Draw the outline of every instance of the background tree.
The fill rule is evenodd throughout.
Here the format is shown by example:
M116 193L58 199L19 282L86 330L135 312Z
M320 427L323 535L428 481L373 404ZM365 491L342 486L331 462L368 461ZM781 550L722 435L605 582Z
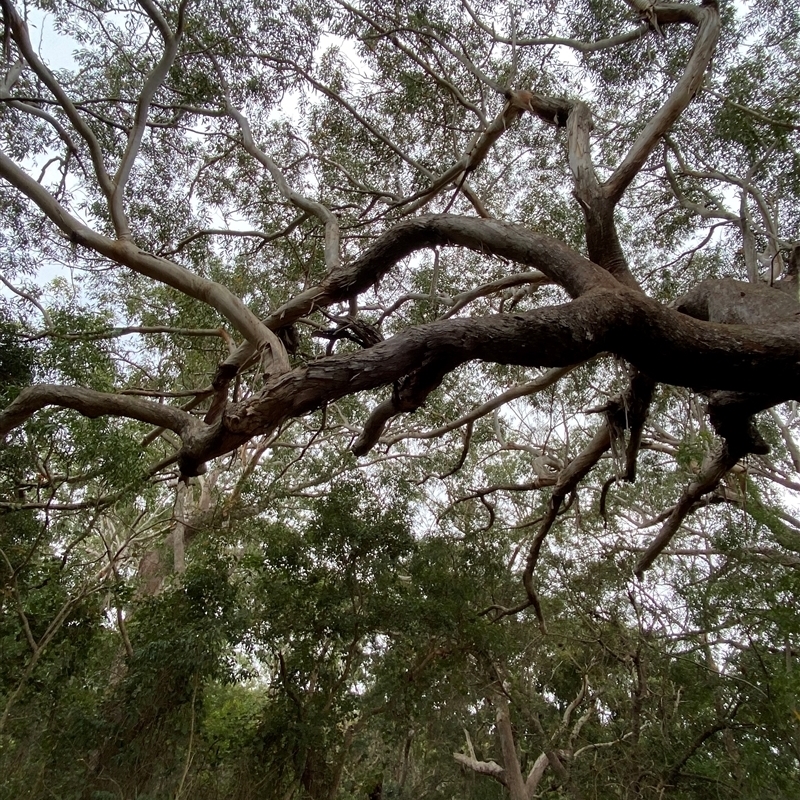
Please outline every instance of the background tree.
M218 2L51 3L24 7L2 0L4 41L0 96L1 434L0 577L2 584L0 758L11 796L266 797L639 796L786 795L798 790L796 575L800 538L795 506L800 348L797 295L799 261L798 3L647 2L479 3ZM74 50L70 60L50 57L54 31Z

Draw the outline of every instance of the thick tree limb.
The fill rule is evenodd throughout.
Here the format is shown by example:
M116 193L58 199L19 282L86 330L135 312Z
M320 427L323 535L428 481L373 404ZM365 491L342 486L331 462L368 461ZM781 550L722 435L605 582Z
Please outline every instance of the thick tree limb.
M199 428L199 422L189 414L174 407L133 397L101 392L84 388L42 384L23 389L18 396L0 415L0 441L14 428L20 425L37 411L50 405L77 410L86 417L115 416L126 417L170 429L181 436L186 436L194 429Z
M312 308L342 301L375 285L396 263L417 250L438 246L461 246L483 254L507 259L518 264L535 268L560 285L574 298L598 286L617 286L602 269L556 239L538 234L523 226L494 219L483 219L453 215L425 215L399 222L386 232L359 258L328 274L321 284L299 295L273 312L265 322L267 326L292 324Z
M618 285L589 292L568 304L520 314L506 314L474 319L452 319L412 328L359 353L327 357L268 381L261 393L227 408L218 424L199 429L186 427L188 417L177 410L131 398L72 390L65 404L59 387L38 391L34 386L16 406L29 408L20 418L6 411L5 431L46 404L64 405L92 414L106 413L132 417L180 431L184 439L183 468L191 470L290 417L299 416L343 396L389 384L423 367L435 373L443 364L449 370L471 360L544 367L567 366L605 352L615 353L648 372L654 380L701 390L718 388L741 392L758 385L771 404L800 397L800 325L793 321L757 326L722 325L694 319Z
M498 255L538 268L577 298L568 305L474 319L451 319L413 328L359 353L325 358L268 381L262 392L228 409L217 424L191 433L190 442L184 438L184 468L191 469L292 416L298 416L345 395L392 383L423 368L428 375L442 374L472 359L541 367L566 367L605 352L617 354L648 373L653 380L705 390L749 391L754 385L772 404L800 396L800 322L790 316L769 325L723 325L697 320L623 287L610 274L557 241L531 232L522 227L492 220L445 216L430 216L404 221L388 232L361 258L337 271L320 286L274 313L267 323L276 327L289 322L315 298L343 296L371 285L397 261L418 248L435 245L455 244ZM130 261L156 275L177 274L179 281L189 281L188 271L137 250L133 245L109 241L81 227L71 216L61 223L122 263ZM210 288L201 281L192 288L203 297ZM64 210L56 203L52 214L59 219ZM92 414L99 410L95 401L85 404ZM60 404L55 393L42 404ZM117 407L105 413L127 413Z
M555 367L567 366L609 351L648 371L653 380L702 390L717 386L739 391L757 384L774 403L800 396L800 324L790 323L774 326L728 326L699 321L663 306L641 294L621 288L592 291L566 305L519 314L505 314L482 318L445 320L409 329L362 352L324 358L268 382L261 393L228 408L218 429L206 430L186 453L185 466L224 453L254 435L268 431L287 418L300 415L343 396L390 383L422 367L435 371L443 363L449 371L471 359L519 365Z

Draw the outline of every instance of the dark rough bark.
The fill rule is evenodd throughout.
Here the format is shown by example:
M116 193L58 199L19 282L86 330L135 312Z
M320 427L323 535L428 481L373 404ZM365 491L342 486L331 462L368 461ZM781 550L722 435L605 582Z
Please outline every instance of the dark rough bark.
M800 396L800 320L794 300L777 289L726 281L701 284L672 310L621 284L607 271L557 241L510 223L437 214L398 224L346 271L348 276L327 281L339 292L356 291L413 250L437 244L458 245L502 256L540 270L576 298L570 303L523 313L445 320L412 328L361 352L321 359L268 380L261 392L243 402L228 406L214 424L204 425L186 413L160 404L87 390L57 387L27 388L0 416L0 433L4 434L44 405L68 406L88 415L118 413L170 428L183 436L182 467L192 475L205 461L282 422L344 396L406 379L398 390L396 410L416 409L445 373L470 360L543 367L574 365L601 353L613 353L629 361L656 381L690 387L698 391L757 392L746 408L761 408ZM268 321L276 327L293 321L296 309L287 309L282 320L278 312Z
M719 390L749 392L758 387L760 397L768 397L771 404L800 397L800 320L784 320L771 325L724 325L695 319L618 285L617 290L592 290L568 304L525 313L498 315L483 318L445 320L407 330L360 353L324 358L269 381L258 395L228 407L219 425L188 436L181 466L190 472L206 459L226 452L255 435L271 429L285 419L301 415L348 394L387 385L420 369L429 375L443 374L470 360L553 368L581 362L601 353L613 353L629 361L657 381L704 391Z
M800 305L791 294L765 284L755 284L725 278L704 280L675 302L675 307L680 311L697 319L731 325L748 325L769 324L779 321L796 322L800 321Z

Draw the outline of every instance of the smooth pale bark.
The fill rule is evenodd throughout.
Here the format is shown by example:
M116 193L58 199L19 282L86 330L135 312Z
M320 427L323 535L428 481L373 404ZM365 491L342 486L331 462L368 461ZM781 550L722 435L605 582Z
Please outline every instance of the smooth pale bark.
M137 420L169 429L182 436L187 435L192 428L200 428L200 423L189 414L174 407L137 398L78 387L44 384L24 388L18 396L0 415L0 441L14 428L20 425L37 411L47 406L75 409L85 417L119 416Z
M41 185L4 154L0 151L0 176L36 204L40 209L73 243L90 249L144 276L169 286L212 307L224 317L256 348L270 347L279 372L288 369L288 359L282 343L240 299L222 284L203 278L176 263L141 250L129 239L112 239L94 231L71 214Z

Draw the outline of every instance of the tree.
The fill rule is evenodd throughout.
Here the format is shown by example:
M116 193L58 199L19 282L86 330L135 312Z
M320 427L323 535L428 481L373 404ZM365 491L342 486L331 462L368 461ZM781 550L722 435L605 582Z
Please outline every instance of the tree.
M249 528L303 538L315 501L357 471L387 506L387 487L400 487L418 538L428 531L446 555L436 562L486 581L458 597L481 622L459 630L463 647L430 647L434 661L459 655L464 696L491 682L487 708L463 707L468 720L515 720L527 701L549 707L530 723L531 740L567 792L583 781L579 758L558 768L559 751L611 754L637 727L612 731L601 715L641 716L646 692L641 676L616 682L643 705L632 715L620 699L601 713L590 653L563 686L526 686L513 636L496 644L491 633L536 621L543 639L576 636L569 613L622 602L608 626L622 638L615 669L658 637L658 675L671 682L669 641L698 653L720 674L756 663L769 696L791 697L794 623L773 610L793 594L799 523L790 510L800 452L794 438L800 388L799 269L798 3L647 2L440 3L258 2L55 2L23 8L3 0L4 72L0 88L0 188L3 374L3 586L13 622L2 635L21 644L3 681L7 721L37 692L28 682L59 647L62 629L83 614L86 650L109 648L103 665L119 688L141 676L141 652L173 663L172 650L154 647L173 601L179 608L213 549L204 531L224 531L218 607L227 608ZM732 721L749 700L722 679L696 700L702 730L675 724L665 753L625 761L628 779L652 795L679 785L689 760L726 734L725 776L706 767L706 779L745 787L757 760ZM223 614L209 629L209 662L193 671L155 673L161 686L183 685L159 720L194 721L208 685L247 636ZM427 657L410 633L393 684L405 710L372 743L398 740L405 750L402 785L411 778L409 722L424 705L450 735L460 726L426 695L401 701L400 680ZM272 662L290 704L293 675L335 674L341 655L333 645L328 666L306 653L292 669ZM329 787L348 754L327 722L317 769ZM70 64L55 64L35 32L41 25L75 46ZM783 706L763 726L765 753L796 721ZM565 715L575 698L595 708L597 726ZM578 596L579 577L597 574L611 586ZM192 642L206 629L188 612L178 614ZM766 609L758 588L765 574L779 587ZM184 791L194 745L189 743L182 777L169 784ZM508 721L503 760L520 744ZM94 765L114 760L92 742ZM319 567L334 558L322 548L311 559ZM378 666L363 686L382 686ZM797 773L796 752L781 767ZM714 589L692 594L701 577ZM291 634L259 633L273 643ZM467 765L490 763L468 752ZM642 754L658 750L645 735Z

